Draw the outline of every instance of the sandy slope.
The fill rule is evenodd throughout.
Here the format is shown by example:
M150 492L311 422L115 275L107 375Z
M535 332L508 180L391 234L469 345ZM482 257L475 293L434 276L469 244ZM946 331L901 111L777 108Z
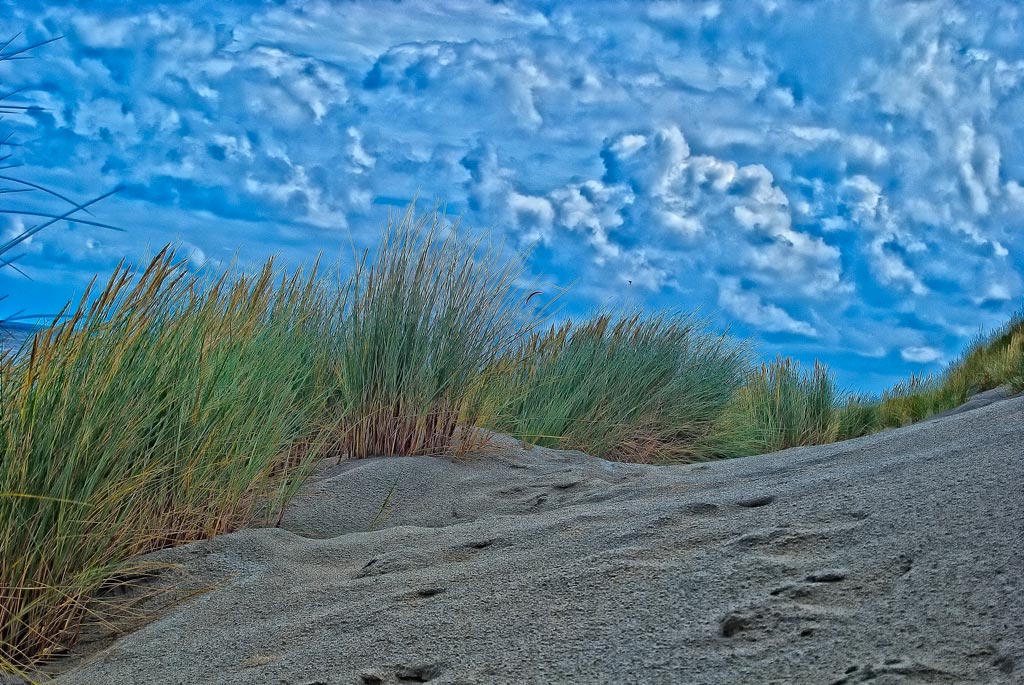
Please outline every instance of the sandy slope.
M161 558L182 563L194 579L216 585L59 678L65 684L275 683L300 685L354 683L1024 683L1024 398L1018 397L956 415L845 443L701 465L658 468L607 463L578 453L508 448L461 465L431 458L375 459L329 468L291 508L284 529L249 530L161 554ZM373 532L364 532L393 489Z

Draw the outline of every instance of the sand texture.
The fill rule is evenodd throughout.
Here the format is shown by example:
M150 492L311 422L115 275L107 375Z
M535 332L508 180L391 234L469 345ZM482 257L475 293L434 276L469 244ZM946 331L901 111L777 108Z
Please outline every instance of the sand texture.
M706 464L660 468L610 463L577 453L499 445L465 463L435 458L378 458L323 468L290 507L282 529L253 529L159 553L156 558L180 564L188 579L212 586L74 667L57 680L67 685L217 684L596 683L1024 683L1024 397L1000 398L986 406L849 442Z

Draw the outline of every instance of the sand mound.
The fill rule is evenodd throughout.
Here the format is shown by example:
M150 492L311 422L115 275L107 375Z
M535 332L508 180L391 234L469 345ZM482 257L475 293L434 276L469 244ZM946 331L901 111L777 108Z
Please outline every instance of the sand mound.
M191 579L214 586L60 676L60 684L278 683L291 685L433 683L1024 683L1024 398L1018 397L918 425L843 443L717 463L661 468L608 463L579 453L505 447L460 464L433 458L374 459L324 468L289 509L283 528L249 530L159 554L159 558L180 563Z

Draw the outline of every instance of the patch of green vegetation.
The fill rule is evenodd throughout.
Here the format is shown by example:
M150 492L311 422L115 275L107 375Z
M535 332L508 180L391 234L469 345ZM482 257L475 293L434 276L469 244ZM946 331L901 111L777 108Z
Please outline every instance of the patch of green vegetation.
M875 398L859 396L849 398L839 410L840 426L838 439L847 439L913 423L958 407L975 394L1002 386L1008 386L1012 392L1021 392L1024 388L1024 309L995 331L976 338L962 355L954 361L940 374L933 376L912 376Z
M718 423L712 441L714 455L721 457L732 457L776 451L792 447L819 444L834 441L838 432L837 393L833 379L824 365L816 362L810 371L803 370L798 363L788 358L780 357L771 362L763 364L751 372L733 398Z
M515 285L523 269L525 254L503 260L500 250L485 247L481 240L467 243L460 239L457 225L447 227L444 216L436 210L417 219L411 206L402 217L391 217L373 260L359 262L340 296L344 304L344 319L331 393L339 421L336 448L340 455L352 458L397 454L443 454L468 447L472 440L460 440L486 423L486 407L480 400L488 370L499 356L523 341L530 324L525 297Z
M29 663L61 650L75 634L89 597L132 555L227 532L257 516L273 516L293 492L318 449L330 361L340 319L334 297L314 274L277 275L270 261L254 277L228 273L214 283L200 282L165 250L141 275L120 267L94 299L87 294L68 319L36 334L23 354L0 361L0 668Z
M536 334L501 360L499 376L507 381L496 388L501 408L495 412L494 427L528 442L551 447L580 450L606 458L647 463L686 460L708 456L702 446L726 403L742 382L748 362L748 347L709 332L706 323L692 315L666 314L647 316L637 313L618 318L602 313L577 325L571 321L544 334Z

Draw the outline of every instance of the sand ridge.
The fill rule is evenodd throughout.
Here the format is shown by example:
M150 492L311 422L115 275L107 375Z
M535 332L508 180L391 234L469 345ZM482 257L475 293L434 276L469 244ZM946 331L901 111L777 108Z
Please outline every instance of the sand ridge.
M180 565L189 578L212 587L68 671L57 682L70 684L275 683L298 685L433 683L1024 683L1024 396L844 443L719 462L666 468L610 463L580 453L520 448L507 441L464 463L437 458L382 458L325 466L292 503L280 529L251 529L154 555Z

